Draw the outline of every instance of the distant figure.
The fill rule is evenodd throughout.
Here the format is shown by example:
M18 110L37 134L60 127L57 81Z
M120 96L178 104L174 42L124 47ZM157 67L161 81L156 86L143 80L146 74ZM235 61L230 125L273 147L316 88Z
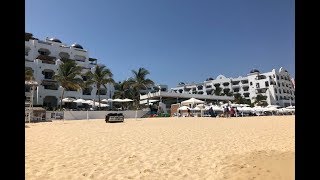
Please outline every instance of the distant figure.
M213 107L210 107L209 112L210 117L216 117L216 116L212 108Z
M191 115L191 111L189 107L188 109L188 115L190 118Z
M226 106L224 108L224 117L228 118L229 114L229 108L230 107Z
M235 117L235 111L233 107L231 107L230 110L230 117Z

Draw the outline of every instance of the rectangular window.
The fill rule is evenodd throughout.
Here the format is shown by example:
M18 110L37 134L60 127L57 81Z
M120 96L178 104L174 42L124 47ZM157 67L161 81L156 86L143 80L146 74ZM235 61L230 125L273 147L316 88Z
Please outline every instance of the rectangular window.
M253 85L252 81L251 83L250 81L250 85Z
M269 87L269 82L267 81L265 81L265 86L268 87Z
M259 83L256 83L256 88L260 88L260 87Z

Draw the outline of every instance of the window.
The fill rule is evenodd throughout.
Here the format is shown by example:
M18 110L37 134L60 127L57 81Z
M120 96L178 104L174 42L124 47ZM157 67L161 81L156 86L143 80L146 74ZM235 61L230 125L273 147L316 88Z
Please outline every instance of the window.
M256 83L256 88L260 88L260 87L259 83Z
M267 81L265 81L265 86L268 87L269 87L269 82Z
M281 95L280 98L281 101L283 99Z
M25 92L30 92L31 91L31 87L27 85L25 87Z
M276 100L278 101L278 96L276 96Z
M84 88L83 91L83 95L91 95L92 88Z
M253 85L252 81L251 83L250 81L250 85Z
M54 90L58 90L58 85L56 84L47 84L43 85L44 87L44 89Z
M54 73L52 72L44 72L44 75L45 79L52 79L54 75Z
M275 75L273 73L273 78L275 78Z
M281 89L279 89L279 94L281 94Z
M277 89L275 87L274 89L275 93L277 93Z
M77 62L78 61L85 62L86 57L77 55L75 55L74 58Z

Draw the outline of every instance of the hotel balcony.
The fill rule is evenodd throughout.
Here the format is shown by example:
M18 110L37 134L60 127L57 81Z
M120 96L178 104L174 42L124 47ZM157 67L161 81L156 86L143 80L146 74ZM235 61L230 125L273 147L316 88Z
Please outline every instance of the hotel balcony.
M224 87L226 87L230 85L230 83L229 82L225 82L223 83L222 83Z
M262 94L267 93L265 92L269 89L267 88L257 88L256 91L256 93L264 93Z
M276 82L274 80L270 80L270 85L276 85Z
M256 80L266 79L266 76L264 75L257 75L255 79Z
M34 60L32 60L25 58L25 61L28 62L34 62Z
M240 81L238 80L236 81L232 81L232 86L239 85Z
M249 86L247 86L243 87L245 86L242 87L243 91L248 91L249 90Z
M56 58L52 56L44 55L40 55L35 59L38 59L42 61L42 63L51 64L55 64L55 62Z
M89 64L93 65L97 65L97 59L93 58L91 58L87 59L91 62Z
M208 90L206 90L207 95L211 95L213 93L213 89L211 87L211 90L206 89Z
M44 89L53 90L58 90L59 86L57 81L53 80L42 80L41 84L40 85L44 86Z
M240 84L235 84L237 85L232 85L232 88L240 88Z
M244 85L249 83L248 80L241 80L241 83Z
M208 89L212 89L212 85L206 85L205 88Z
M240 88L232 88L234 93L236 93L240 91Z
M66 58L62 58L60 59L62 62L71 61L76 61L74 59Z

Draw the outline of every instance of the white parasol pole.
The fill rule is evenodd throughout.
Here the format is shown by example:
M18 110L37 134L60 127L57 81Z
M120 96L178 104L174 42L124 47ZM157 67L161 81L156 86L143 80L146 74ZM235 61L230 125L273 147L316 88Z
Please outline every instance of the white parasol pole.
M87 120L89 120L88 109L87 110Z

